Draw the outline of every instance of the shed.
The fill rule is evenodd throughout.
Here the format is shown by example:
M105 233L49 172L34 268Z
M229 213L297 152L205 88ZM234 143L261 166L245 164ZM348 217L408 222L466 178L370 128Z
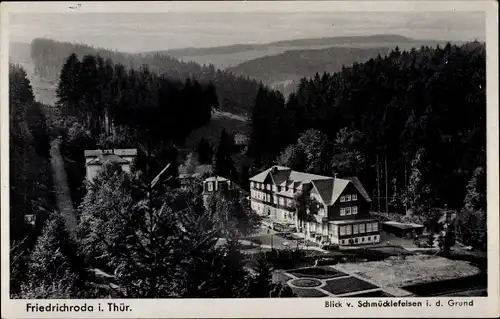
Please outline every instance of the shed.
M386 232L394 235L401 238L410 238L414 235L412 234L421 235L425 228L423 225L411 223L404 223L392 221L387 221L382 223L382 229Z

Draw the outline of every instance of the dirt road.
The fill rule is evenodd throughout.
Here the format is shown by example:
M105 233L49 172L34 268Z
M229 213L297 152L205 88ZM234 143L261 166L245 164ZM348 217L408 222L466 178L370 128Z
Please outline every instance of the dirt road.
M64 218L66 222L68 230L72 231L76 228L77 222L77 217L72 203L69 186L67 181L67 177L62 156L60 150L61 138L56 138L51 143L51 148L50 152L51 156L51 164L54 187L56 194L56 200L58 209Z

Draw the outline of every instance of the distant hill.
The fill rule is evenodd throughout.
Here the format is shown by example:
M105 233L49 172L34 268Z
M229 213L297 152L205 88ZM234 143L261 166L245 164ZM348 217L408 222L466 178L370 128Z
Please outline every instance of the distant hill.
M235 74L248 76L281 91L287 96L290 92L294 90L296 85L301 78L314 76L317 73L327 72L332 73L340 71L343 66L348 66L354 63L362 63L374 58L378 55L384 56L397 47L402 51L423 46L435 47L439 45L445 46L446 41L422 41L412 40L404 38L406 41L396 42L389 44L384 42L384 46L370 47L374 44L380 44L373 41L362 44L351 42L351 44L340 45L321 49L295 50L286 51L280 54L267 56L247 61L233 67L227 68L227 70ZM326 43L311 38L309 42L304 40L304 43ZM337 40L337 43L347 43L348 39ZM330 43L334 43L333 39Z
M115 63L119 63L128 68L133 68L137 69L146 65L153 72L164 75L174 80L184 81L188 78L194 78L203 83L213 82L216 88L219 99L220 110L237 114L247 114L251 109L259 86L258 82L243 76L236 76L229 72L217 69L213 66L203 66L194 62L186 63L166 54L158 53L140 53L134 54L114 51L103 48L97 48L83 44L56 41L51 39L37 38L30 45L22 44L15 44L10 47L11 62L23 64L25 68L32 70L30 78L40 83L50 83L53 87L58 79L62 66L71 53L76 53L80 58L89 54L99 55L105 59L110 59Z
M204 65L212 64L218 68L225 68L234 67L239 64L247 61L271 55L278 55L287 51L296 50L324 49L332 47L367 47L371 48L378 47L394 47L398 45L407 47L424 43L433 46L438 43L444 43L447 41L417 40L398 35L383 34L381 35L359 36L350 36L319 38L312 38L280 41L261 44L238 44L226 46L198 48L185 48L145 53L150 54L160 53L169 55L185 62L192 61Z

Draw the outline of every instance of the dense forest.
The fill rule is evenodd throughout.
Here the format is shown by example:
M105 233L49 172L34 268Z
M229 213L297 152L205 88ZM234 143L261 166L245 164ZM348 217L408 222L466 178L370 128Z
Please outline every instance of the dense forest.
M52 190L52 177L50 168L49 139L49 134L44 113L44 107L35 101L30 84L23 69L16 65L9 65L9 108L10 116L9 120L10 130L9 141L10 163L10 212L11 278L16 279L22 278L25 274L26 258L27 254L31 249L37 237L40 233L47 217L52 213L55 205ZM19 288L14 279L14 290Z
M67 160L67 168L74 198L77 205L85 190L81 188L85 173L83 153L85 149L117 147L130 147L139 149L139 156L137 160L137 168L147 174L157 174L167 163L173 163L167 173L175 179L177 174L176 165L178 150L177 146L183 143L185 138L194 130L210 122L212 111L219 108L217 92L212 82L202 86L197 80L188 78L182 82L152 73L146 65L137 70L127 69L122 65L96 55L86 55L80 60L76 54L71 54L62 68L57 88L58 106L69 129L66 135L62 150ZM146 154L150 154L148 162L145 162Z
M447 207L458 210L468 206L467 210L482 211L482 215L474 217L474 221L485 215L485 202L477 201L472 205L469 200L485 193L486 138L485 45L475 42L459 46L449 44L443 47L414 49L407 51L393 50L386 56L379 56L364 63L356 63L333 74L316 75L309 79L302 79L297 90L286 100L280 93L261 87L258 93L252 116L252 135L248 153L256 159L257 166L264 168L277 162L297 169L341 177L358 175L373 197L374 210L387 210L382 206L387 196L392 210L412 209L415 213L427 211L432 207ZM486 229L484 224L477 229Z
M84 183L85 191L78 207L78 224L76 229L69 229L60 213L52 209L49 158L49 136L41 106L34 102L31 87L22 68L12 66L10 75L11 139L11 184L11 298L92 298L115 297L129 298L206 297L232 298L237 297L294 297L291 288L271 281L272 269L267 257L255 254L252 270L247 269L248 257L241 253L238 238L259 225L259 218L248 209L241 192L216 193L211 201L213 208L208 214L203 205L200 190L182 190L161 178L153 185L151 171L154 161L161 158L157 150L174 144L196 126L210 120L211 110L217 106L217 95L212 85L203 86L194 80L175 82L152 74L145 68L125 72L123 67L96 56L87 55L80 61L76 55L71 55L62 69L58 88L59 106L60 125L70 125L69 130L53 131L65 134L65 152L82 158L83 152L92 142L113 146L124 145L145 139L144 163L138 163L139 174L126 174L118 164L108 163L92 183ZM36 214L36 228L25 222L24 215ZM224 236L226 244L218 244L219 236ZM252 217L243 223L240 216Z
M213 83L218 91L220 110L240 114L244 114L251 111L253 101L259 85L257 81L241 76L236 76L230 72L216 69L213 65L203 66L193 62L182 62L164 53L146 53L130 54L93 47L81 44L75 44L47 39L34 39L31 44L31 58L35 66L35 74L43 78L57 80L62 67L66 63L66 59L72 54L82 57L86 55L99 55L104 60L111 59L114 63L122 65L128 70L133 69L138 69L146 64L152 73L165 76L172 81L183 81L187 78L195 78L203 84Z

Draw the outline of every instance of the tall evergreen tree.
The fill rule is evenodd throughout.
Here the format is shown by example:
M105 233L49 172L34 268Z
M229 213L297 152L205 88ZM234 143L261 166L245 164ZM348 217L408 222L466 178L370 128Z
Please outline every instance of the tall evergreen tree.
M230 179L230 180L237 179L238 175L233 162L232 157L232 153L234 149L234 141L230 135L226 133L224 128L221 133L219 142L214 156L213 165L214 174L223 177Z

